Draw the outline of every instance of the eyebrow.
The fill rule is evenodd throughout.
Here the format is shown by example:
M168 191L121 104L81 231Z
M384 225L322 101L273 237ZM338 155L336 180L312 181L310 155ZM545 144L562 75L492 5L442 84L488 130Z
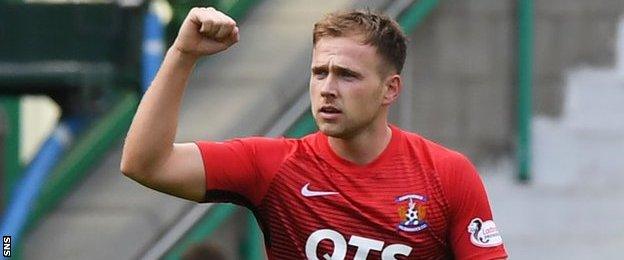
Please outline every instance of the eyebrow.
M333 72L340 75L341 74L349 74L354 76L358 78L362 78L362 74L348 68L336 65L333 65L332 68ZM313 72L325 71L329 71L328 65L322 65L320 66L313 66L312 69Z

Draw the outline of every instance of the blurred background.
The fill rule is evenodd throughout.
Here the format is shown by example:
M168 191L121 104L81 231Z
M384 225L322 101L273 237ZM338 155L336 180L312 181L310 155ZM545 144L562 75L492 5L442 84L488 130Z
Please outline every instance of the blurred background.
M408 57L403 74L404 86L399 102L392 108L392 123L467 154L480 170L492 203L494 215L511 259L619 259L624 245L624 211L620 207L624 199L624 47L624 0L380 0L376 1L198 0L39 1L1 0L0 5L0 207L2 236L11 235L11 259L265 259L261 234L250 211L230 204L194 204L141 187L118 172L122 141L141 96L154 75L183 18L192 6L214 6L238 20L242 41L226 52L203 59L197 66L186 93L178 130L178 141L219 140L248 135L287 136L298 137L314 131L307 92L313 23L328 12L348 8L371 8L396 18L409 36Z

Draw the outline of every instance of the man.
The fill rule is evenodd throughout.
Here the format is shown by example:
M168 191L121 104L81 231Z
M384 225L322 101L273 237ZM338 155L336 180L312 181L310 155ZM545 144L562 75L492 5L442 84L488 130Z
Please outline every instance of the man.
M126 139L121 166L122 172L142 184L157 190L194 201L231 202L247 206L254 212L263 228L269 259L489 259L507 258L500 236L494 224L486 194L476 170L465 157L421 137L387 124L388 107L397 99L402 85L400 74L405 58L405 37L396 22L368 11L358 11L330 14L314 25L313 52L311 68L310 93L313 114L320 131L300 139L243 138L224 142L204 142L174 144L177 118L182 95L191 70L199 57L223 51L238 41L238 29L234 20L211 8L196 8L189 13L154 82L143 98Z

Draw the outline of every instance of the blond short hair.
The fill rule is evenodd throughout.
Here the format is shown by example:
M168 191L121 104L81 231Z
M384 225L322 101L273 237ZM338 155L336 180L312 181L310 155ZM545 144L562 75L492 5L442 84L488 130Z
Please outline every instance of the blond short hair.
M378 53L387 64L391 65L397 74L401 73L405 61L406 53L406 37L397 22L385 15L376 13L369 10L356 10L352 11L341 11L328 14L314 25L313 36L313 44L315 45L321 38L328 37L339 37L362 36L362 44L367 44L376 47Z

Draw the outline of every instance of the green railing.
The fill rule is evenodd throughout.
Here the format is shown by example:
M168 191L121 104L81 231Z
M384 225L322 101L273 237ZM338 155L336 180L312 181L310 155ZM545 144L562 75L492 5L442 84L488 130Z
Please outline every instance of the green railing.
M203 216L201 220L196 223L184 237L177 243L175 247L171 248L163 259L170 260L180 259L185 251L192 245L202 242L208 234L212 233L229 217L238 209L233 204L221 204L215 206Z
M420 0L413 4L404 12L397 18L398 22L402 27L405 33L408 35L412 33L414 29L418 27L424 20L435 8L439 4L439 0Z
M138 79L141 36L137 33L142 26L143 6L121 7L114 4L104 3L85 5L34 3L21 3L22 1L6 1L1 4L3 23L9 25L13 22L21 22L19 26L4 27L4 32L12 38L1 49L3 66L11 68L2 72L1 88L4 94L11 93L6 97L0 97L4 110L9 117L9 134L4 148L5 174L3 178L3 203L7 202L16 191L25 187L15 187L16 179L23 178L19 163L19 95L28 94L52 95L62 108L64 115L72 116L79 113L96 116L79 136L69 152L63 154L60 160L46 176L42 186L36 188L39 193L33 196L33 204L22 205L29 210L22 222L24 231L32 230L39 221L58 204L102 157L126 132L138 101ZM21 259L25 243L15 243L13 259ZM52 24L56 29L51 31L42 28L42 24ZM90 106L86 99L102 102L98 106ZM29 35L38 36L34 43ZM26 17L35 13L36 19ZM77 21L82 21L79 26L74 26ZM106 111L98 110L105 106Z
M527 182L530 180L531 164L531 129L532 107L533 54L533 0L518 0L518 58L517 71L518 79L518 109L517 107L518 126L517 135L518 133L517 147L518 179L522 182Z
M120 96L116 104L111 108L109 112L93 124L77 141L74 145L71 151L64 156L61 162L57 165L45 184L29 218L29 227L32 228L36 223L40 219L57 206L60 201L73 190L74 186L87 176L85 173L92 169L95 164L113 147L117 144L120 139L124 136L128 129L138 104L138 93L129 91L120 91Z
M107 114L93 123L89 130L82 135L70 151L55 168L42 190L40 195L28 219L28 230L32 229L38 221L58 205L61 200L72 191L74 186L87 176L84 173L92 169L95 164L104 156L107 151L121 139L127 131L139 101L138 92L123 90L120 87L117 101ZM6 180L4 189L7 194L19 173L18 144L19 121L17 120L19 104L18 98L9 97L0 99L0 103L9 116L11 126L4 149L5 161L10 163L5 163ZM238 4L230 4L223 10L236 17L242 17L247 9L256 1L248 0L240 0ZM10 196L2 196L6 199ZM219 1L223 2L233 2L231 1Z
M4 140L4 147L0 147L0 149L3 149L2 154L3 158L0 159L3 168L1 172L5 175L0 177L3 185L2 190L3 191L2 198L0 202L3 209L6 206L10 197L10 192L17 180L21 171L21 167L19 155L20 126L19 109L20 111L19 101L19 97L11 96L0 96L0 113L4 113L4 117L6 125L4 131L5 135Z
M286 137L299 138L311 133L317 131L318 129L310 109L307 109L305 113L299 117L295 123L288 129L285 135Z

